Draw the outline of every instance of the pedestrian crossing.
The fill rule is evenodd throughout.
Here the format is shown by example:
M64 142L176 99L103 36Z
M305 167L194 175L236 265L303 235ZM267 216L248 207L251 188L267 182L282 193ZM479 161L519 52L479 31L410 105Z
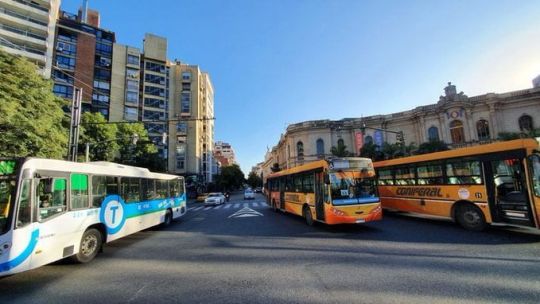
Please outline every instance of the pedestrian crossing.
M266 208L268 207L266 203L267 202L262 201L261 202L239 203L228 203L223 205L211 206L195 206L188 209L188 211L207 211L212 210L227 209L231 209L250 208Z

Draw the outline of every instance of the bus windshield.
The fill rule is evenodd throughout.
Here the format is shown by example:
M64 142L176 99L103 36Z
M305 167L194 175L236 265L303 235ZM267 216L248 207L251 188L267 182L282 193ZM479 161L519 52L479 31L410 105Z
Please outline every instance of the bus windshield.
M14 202L16 179L2 179L0 182L0 234L7 232L8 228L8 217L11 212L10 211Z
M342 205L379 202L376 193L375 179L371 177L364 177L360 172L354 171L340 171L338 172L330 173L329 176L331 188L332 203L335 205Z

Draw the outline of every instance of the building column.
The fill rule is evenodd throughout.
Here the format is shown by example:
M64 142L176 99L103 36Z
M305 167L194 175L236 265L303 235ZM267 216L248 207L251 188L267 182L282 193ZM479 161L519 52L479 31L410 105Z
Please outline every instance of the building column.
M489 122L490 138L493 139L497 139L499 131L496 114L496 108L495 104L489 104Z
M451 139L449 132L448 134L448 129L446 123L446 121L444 117L444 113L439 113L439 123L441 136L441 140L446 143L449 144L453 143Z
M472 120L472 110L470 109L465 109L466 116L465 117L469 135L469 141L477 141L478 139L475 124Z

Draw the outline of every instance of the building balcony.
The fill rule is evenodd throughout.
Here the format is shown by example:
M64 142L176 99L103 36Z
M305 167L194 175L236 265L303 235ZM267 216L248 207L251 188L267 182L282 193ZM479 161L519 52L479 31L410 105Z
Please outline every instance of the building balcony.
M30 17L11 10L0 7L0 19L1 23L15 27L28 27L33 29L37 32L40 32L47 36L48 26L47 22Z
M46 61L45 51L40 50L25 46L21 45L14 46L14 45L6 42L0 39L0 46L2 46L2 49L10 53L15 55L19 55L27 58L32 61L36 61L39 63L44 64Z
M44 5L40 5L34 1L30 2L31 1L17 0L5 0L1 2L10 6L14 10L21 12L26 12L30 17L43 19L48 21L49 10L50 4L46 1L38 1Z
M31 44L36 46L45 48L47 43L46 42L46 37L38 35L28 31L22 30L18 28L4 24L0 24L0 36L8 37L7 38L17 44Z

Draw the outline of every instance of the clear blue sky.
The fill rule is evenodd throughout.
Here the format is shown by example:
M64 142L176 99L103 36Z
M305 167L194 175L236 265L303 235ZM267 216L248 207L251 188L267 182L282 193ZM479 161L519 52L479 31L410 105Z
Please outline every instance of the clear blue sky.
M144 32L154 33L168 38L168 57L197 65L211 74L215 89L216 140L231 142L245 174L256 163L263 160L267 147L275 145L288 124L313 119L337 119L395 112L437 102L447 82L452 81L459 90L470 96L492 92L504 92L532 87L531 80L540 73L540 1L522 0L399 1L323 0L152 0L89 0L90 8L100 10L102 27L116 32L118 43L142 47ZM82 0L63 0L62 8L73 13L80 7Z

